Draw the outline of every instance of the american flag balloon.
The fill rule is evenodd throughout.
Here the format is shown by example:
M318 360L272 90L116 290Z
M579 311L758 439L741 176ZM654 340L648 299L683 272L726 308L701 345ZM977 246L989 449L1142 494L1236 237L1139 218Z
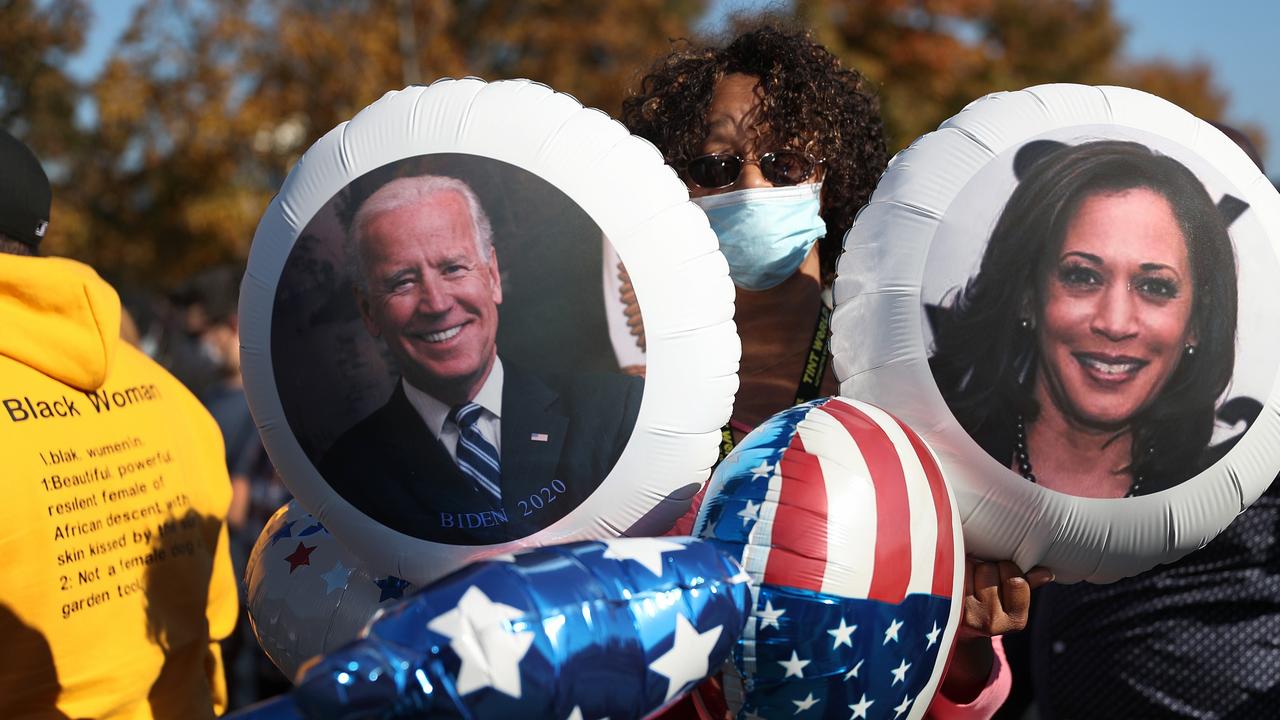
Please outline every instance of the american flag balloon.
M642 718L670 704L725 663L746 621L750 599L747 576L736 562L709 543L685 537L613 539L552 546L480 561L436 582L376 617L363 637L303 669L291 695L241 712L239 718L547 718L577 720Z
M752 580L752 611L725 675L725 696L740 718L922 718L939 683L959 621L963 575L963 546L954 499L930 450L910 428L877 407L842 398L827 398L800 405L775 415L745 438L714 472L693 531L739 560Z

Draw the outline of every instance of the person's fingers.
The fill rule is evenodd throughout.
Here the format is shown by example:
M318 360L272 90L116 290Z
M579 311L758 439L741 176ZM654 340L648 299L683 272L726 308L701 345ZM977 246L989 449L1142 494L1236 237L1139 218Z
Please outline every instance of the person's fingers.
M967 563L967 569L971 568L969 590L964 599L961 633L961 637L991 636L994 625L1003 614L1000 605L999 571L995 564L978 561Z
M1021 584L1026 584L1019 567L1014 563L1010 561L999 561L996 565L999 578L999 582L1002 588L1006 587L1015 579Z
M623 313L628 325L630 334L635 337L637 346L643 351L647 351L647 345L645 337L643 319L629 274L622 262L617 262L617 268L618 272L617 276L620 282L619 297L624 306Z
M1000 570L998 564L985 562L977 562L974 567L973 574L973 590L971 595L984 604L993 607L998 607L1000 599Z
M993 632L1000 634L1022 630L1026 624L1030 602L1030 587L1020 570L1013 562L1003 561L998 565L1001 585L1001 606L1004 616L1001 623L993 628Z
M1026 573L1026 579L1031 589L1033 590L1043 586L1051 582L1055 579L1054 573L1048 568L1041 566L1036 566Z
M1024 575L1016 564L1010 561L986 562L966 557L964 610L960 638L1000 635L1025 629L1030 614L1031 590L1053 580L1053 573L1045 567L1034 568Z

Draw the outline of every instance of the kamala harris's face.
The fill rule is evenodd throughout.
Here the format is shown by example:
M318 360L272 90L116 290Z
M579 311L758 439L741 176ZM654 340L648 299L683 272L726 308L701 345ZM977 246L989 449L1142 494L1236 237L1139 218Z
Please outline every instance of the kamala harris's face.
M473 223L465 198L458 192L444 190L428 196L425 200L378 214L365 224L360 249L367 289L359 302L366 327L372 335L383 339L411 384L445 403L456 404L472 399L485 381L496 357L497 307L503 300L496 254L484 259L476 245Z
M1052 397L1069 418L1094 426L1121 428L1158 395L1181 360L1186 345L1195 341L1189 326L1193 301L1193 287L1186 240L1166 197L1144 187L1086 197L1067 229L1063 245L1044 285L1046 297L1038 327L1042 373Z

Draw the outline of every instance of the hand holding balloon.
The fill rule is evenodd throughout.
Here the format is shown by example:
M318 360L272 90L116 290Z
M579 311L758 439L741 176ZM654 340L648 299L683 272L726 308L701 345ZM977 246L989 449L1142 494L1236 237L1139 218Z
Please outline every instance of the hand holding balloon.
M964 703L972 701L986 685L995 659L989 638L1025 629L1029 618L1031 591L1052 581L1054 576L1047 568L1037 567L1023 575L1015 564L1007 561L985 562L968 556L965 562L964 602L953 659L941 687L941 693L953 702Z
M985 562L971 557L966 557L964 606L957 638L960 642L1016 632L1025 628L1029 615L1031 591L1052 581L1054 577L1051 571L1042 567L1034 568L1024 575L1013 562Z

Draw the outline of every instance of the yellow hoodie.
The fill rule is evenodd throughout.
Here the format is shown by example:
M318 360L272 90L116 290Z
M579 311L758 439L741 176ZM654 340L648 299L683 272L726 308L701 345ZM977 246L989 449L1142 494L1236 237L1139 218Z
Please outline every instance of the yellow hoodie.
M0 718L45 717L142 718L212 718L226 703L218 641L231 633L239 609L224 525L231 494L218 427L200 404L180 383L144 355L119 340L121 312L117 294L87 266L66 259L0 255L0 476L5 492L0 526Z

